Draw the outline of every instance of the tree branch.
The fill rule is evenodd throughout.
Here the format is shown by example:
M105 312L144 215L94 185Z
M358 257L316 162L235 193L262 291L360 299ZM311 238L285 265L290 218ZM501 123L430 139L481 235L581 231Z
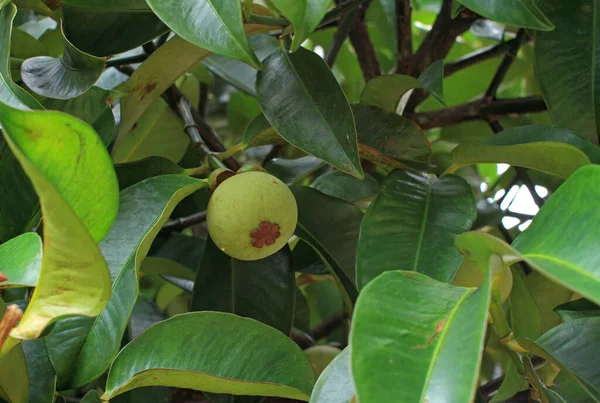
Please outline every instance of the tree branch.
M485 99L490 100L495 99L498 90L507 73L515 59L518 51L526 36L526 33L524 29L520 29L517 34L517 36L513 42L506 49L506 53L495 74L485 94Z
M396 24L397 46L397 69L400 70L402 61L413 55L412 32L412 18L411 0L395 0L396 12Z
M490 103L484 104L479 100L456 106L433 111L412 114L405 116L413 120L424 129L448 126L468 121L479 120L491 118L504 115L516 115L546 111L547 108L542 97L535 96L520 98L511 98L495 100Z
M333 37L332 42L325 56L325 60L327 64L330 68L334 65L336 58L343 44L348 36L354 22L358 9L352 9L342 15L339 24L335 33Z
M422 73L425 68L434 62L444 58L449 52L455 42L457 37L468 30L477 17L477 15L467 10L463 10L455 19L451 19L451 12L452 0L443 0L442 7L436 19L432 28L428 33L416 53L412 56L402 61L396 69L396 73L401 74L407 74L417 78Z
M382 74L380 68L373 45L370 39L364 19L369 3L366 3L359 9L354 18L354 22L349 34L350 41L354 48L365 80L366 82Z
M340 312L333 315L327 319L315 326L311 331L311 335L314 340L318 340L322 338L326 337L332 332L342 325L343 321L347 319L347 315L343 312Z
M164 224L160 231L162 233L169 232L180 231L191 226L206 221L206 211L202 211L185 217L181 217L177 219L168 222Z

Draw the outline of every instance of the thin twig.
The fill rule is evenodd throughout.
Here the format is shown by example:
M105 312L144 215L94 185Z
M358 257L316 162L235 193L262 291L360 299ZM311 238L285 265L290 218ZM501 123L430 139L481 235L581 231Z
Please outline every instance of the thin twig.
M133 55L117 58L113 58L106 61L106 67L113 67L132 64L144 62L149 56L147 53L141 53Z
M526 36L526 32L524 29L520 29L517 34L515 41L511 43L506 50L505 55L496 72L485 94L485 99L490 100L495 99L498 90L515 59L516 59L517 53Z
M365 3L358 11L354 17L354 22L350 31L349 36L351 43L355 50L365 81L366 82L382 74L380 68L376 55L374 47L370 39L366 25L364 21L365 14L368 7L368 3Z
M347 316L344 312L340 312L333 315L327 319L315 326L311 331L311 335L314 340L318 340L328 336L330 334L335 330L340 327L347 318Z
M498 99L486 104L483 103L479 100L448 108L427 112L417 113L405 116L415 121L415 122L424 129L448 126L461 123L468 121L478 120L505 115L518 115L530 113L542 112L548 110L542 97L536 96L531 97Z
M396 12L396 25L397 47L397 61L398 65L396 69L400 69L400 64L402 60L405 60L413 55L412 32L412 17L411 0L395 0Z
M330 68L334 65L336 58L345 41L348 36L354 22L355 17L359 9L352 9L342 15L339 24L335 33L333 36L332 42L325 56L325 60L327 64Z
M206 211L202 211L185 217L181 217L177 219L168 222L161 228L160 233L180 231L193 225L206 221Z

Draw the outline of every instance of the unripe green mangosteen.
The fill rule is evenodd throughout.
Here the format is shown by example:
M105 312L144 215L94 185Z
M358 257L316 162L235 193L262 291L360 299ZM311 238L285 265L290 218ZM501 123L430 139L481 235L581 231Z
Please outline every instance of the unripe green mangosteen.
M281 249L293 235L296 226L298 212L295 198L287 186L277 178L267 173L253 171L235 175L229 178L218 186L210 198L207 213L207 223L209 234L216 245L224 252L230 256L241 260L257 260L267 257Z
M304 350L305 355L313 368L316 378L320 376L323 371L333 360L341 351L341 350L335 347L327 345L316 345Z

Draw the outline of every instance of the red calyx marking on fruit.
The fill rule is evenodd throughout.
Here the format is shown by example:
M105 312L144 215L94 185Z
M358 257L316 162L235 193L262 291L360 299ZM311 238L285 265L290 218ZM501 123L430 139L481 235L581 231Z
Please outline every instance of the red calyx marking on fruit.
M257 248L261 248L265 245L269 246L274 244L276 239L280 236L280 225L266 221L262 221L257 228L253 229L250 234L252 246Z

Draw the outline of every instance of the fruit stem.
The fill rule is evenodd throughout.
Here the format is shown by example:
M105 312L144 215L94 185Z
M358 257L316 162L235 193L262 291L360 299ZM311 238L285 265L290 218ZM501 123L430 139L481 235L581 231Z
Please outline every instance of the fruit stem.
M232 157L239 152L243 151L245 150L247 145L242 142L241 142L237 144L222 152L212 154L215 156L219 159L221 160L225 160Z
M217 155L211 153L207 155L208 165L213 169L225 168L226 170L227 168L223 162L219 159Z

